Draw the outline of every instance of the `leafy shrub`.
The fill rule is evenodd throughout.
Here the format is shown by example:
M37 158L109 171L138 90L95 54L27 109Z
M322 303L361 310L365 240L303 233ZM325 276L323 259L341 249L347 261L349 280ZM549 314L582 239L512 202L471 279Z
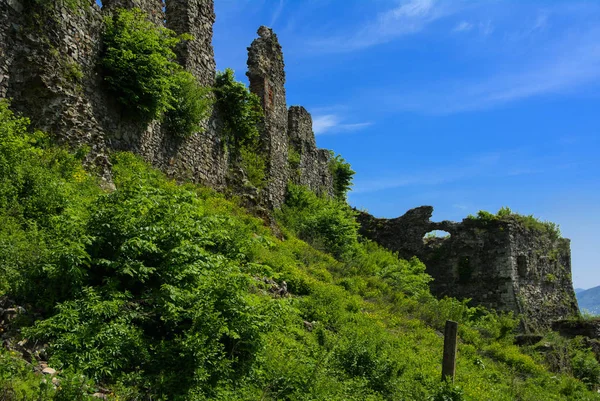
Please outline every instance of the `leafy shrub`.
M104 34L105 52L102 63L106 73L105 80L124 106L137 112L138 116L144 120L158 119L162 120L165 116L167 125L174 134L180 137L188 137L200 129L200 122L207 117L210 109L209 90L200 86L191 74L182 70L181 66L175 62L176 56L173 49L182 40L190 39L190 36L176 36L174 32L151 22L143 11L135 8L129 10L121 9L115 14L105 18L106 29Z
M466 218L487 222L490 222L500 220L513 220L521 224L527 228L545 234L549 235L552 239L556 240L560 238L561 234L559 226L555 223L548 221L541 221L533 215L522 215L515 213L508 207L503 207L495 214L485 211L479 211L477 216L470 215Z
M442 383L439 387L435 394L430 397L430 401L461 401L465 400L462 389L458 386L456 386L450 383Z
M141 117L148 119L161 118L162 114L172 108L173 98L173 77L180 69L179 65L175 62L176 56L173 49L179 41L174 32L163 27L153 24L140 9L135 8L128 10L122 9L113 15L105 18L106 29L104 34L105 52L102 62L106 72L105 79L111 88L118 96L118 100L124 105L138 111Z
M241 167L243 168L247 175L248 181L257 188L264 188L266 184L266 161L264 156L257 146L255 147L247 146L243 146L239 151L239 158Z
M222 72L218 72L216 77L215 92L217 105L222 116L224 125L224 131L227 143L238 150L243 145L255 144L259 138L258 125L262 122L263 113L259 98L254 94L250 92L244 84L235 80L234 72L230 68Z
M293 169L297 169L300 167L301 159L301 154L292 146L290 146L288 153L288 162L291 168Z
M355 173L351 168L350 164L345 161L340 155L336 155L330 150L331 158L330 156L329 168L333 178L334 193L337 199L345 200L347 192L352 188L352 178Z
M358 242L358 224L355 220L355 214L345 202L319 197L309 190L300 186L289 184L286 201L279 216L284 225L294 231L295 234L315 247L329 252L337 258L347 257L356 250Z
M226 142L234 158L238 159L240 165L247 173L249 181L257 188L264 187L266 166L265 156L261 146L258 127L262 123L263 111L258 96L250 92L244 84L236 81L233 70L227 68L225 71L217 73L215 89L216 103L223 120L223 131Z
M210 95L210 89L199 85L195 77L188 72L184 71L180 71L173 76L172 91L173 100L170 108L165 115L165 122L170 132L179 137L185 138L202 130L200 123L208 117L211 110L212 102Z
M593 353L589 349L585 350L575 350L573 357L572 358L572 363L573 375L584 383L590 388L596 388L600 383L600 364L595 357Z

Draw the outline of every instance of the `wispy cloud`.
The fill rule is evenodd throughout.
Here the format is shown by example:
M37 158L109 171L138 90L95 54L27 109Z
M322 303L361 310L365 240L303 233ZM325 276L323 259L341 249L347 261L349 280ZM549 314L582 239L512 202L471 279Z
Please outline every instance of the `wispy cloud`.
M434 187L439 185L483 178L492 180L501 178L548 173L550 171L562 170L580 167L575 163L564 163L556 159L549 159L537 156L529 149L510 149L494 152L482 153L462 160L458 160L452 164L426 170L420 170L413 173L406 173L388 177L369 178L357 179L353 190L353 194L371 193L396 188L406 187L427 186Z
M270 27L273 27L279 18L284 8L285 4L285 0L279 0L279 2L272 15L270 22Z
M532 49L526 59L516 60L512 71L500 72L475 80L439 80L436 87L429 87L416 91L398 90L402 94L393 94L387 89L388 95L386 100L389 106L401 110L412 111L428 114L441 115L461 112L487 109L524 99L545 95L568 93L579 88L588 88L592 85L600 85L600 29L594 28L586 32L573 32L554 43L545 45L542 49Z
M316 135L331 134L349 132L354 132L367 127L373 125L371 122L353 123L344 123L342 118L335 114L324 114L326 115L315 116L313 119L313 130Z
M467 32L472 30L474 25L472 23L465 21L461 21L461 22L457 24L453 30L455 32Z
M312 43L312 47L331 52L348 52L366 48L376 45L389 42L400 37L420 32L430 23L450 13L451 8L445 3L440 3L433 0L409 0L379 14L371 21L363 23L363 29L353 30L354 34L338 35L324 39L317 40Z

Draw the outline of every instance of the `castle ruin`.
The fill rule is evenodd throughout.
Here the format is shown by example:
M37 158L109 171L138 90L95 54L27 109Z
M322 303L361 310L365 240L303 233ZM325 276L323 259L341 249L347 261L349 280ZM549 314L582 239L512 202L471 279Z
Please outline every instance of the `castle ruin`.
M13 109L30 118L34 127L50 133L60 142L75 147L84 145L90 148L87 163L101 167L106 183L111 184L109 152L119 150L132 151L170 176L193 181L221 190L226 188L231 171L231 161L222 137L220 118L216 110L204 123L203 131L184 139L173 135L157 121L142 122L132 118L107 90L101 68L103 19L119 8L137 7L145 12L154 23L165 26L178 34L189 33L194 39L181 42L176 49L178 62L203 85L213 87L216 73L212 39L215 17L213 0L150 0L103 0L102 8L93 0L0 0L0 13L5 21L0 27L0 98L10 98ZM420 207L401 217L388 220L361 214L362 234L406 258L417 256L426 264L427 270L435 279L431 290L437 295L471 299L478 304L523 314L531 328L578 312L572 285L569 241L529 230L517 221L503 220L488 222L466 219L461 223L430 221L432 207ZM257 38L248 49L248 75L251 91L260 97L265 116L259 131L267 160L267 186L258 200L271 209L280 207L284 203L288 181L303 185L320 194L333 197L333 179L329 167L331 157L328 151L317 148L310 114L301 106L288 107L286 103L284 57L277 37L270 28L260 27ZM450 238L423 240L424 235L433 230L444 230L450 233Z
M466 218L460 223L448 221L432 222L433 206L424 206L410 210L402 216L394 219L380 219L360 211L358 219L361 224L361 234L406 258L416 256L425 263L427 271L434 279L430 290L438 297L449 296L461 299L470 298L474 303L498 310L509 311L522 315L524 328L531 331L549 327L552 321L578 315L578 307L572 284L570 240L556 237L551 232L542 232L525 224L515 216L493 219ZM438 230L450 233L445 237L427 237L426 234Z

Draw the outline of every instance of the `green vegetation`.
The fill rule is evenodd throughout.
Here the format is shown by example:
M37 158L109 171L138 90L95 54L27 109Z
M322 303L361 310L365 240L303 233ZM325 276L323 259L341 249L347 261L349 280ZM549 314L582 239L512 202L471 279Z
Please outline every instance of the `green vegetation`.
M352 178L356 172L351 169L350 164L345 161L340 155L335 155L333 151L330 151L331 157L329 167L333 177L333 187L336 198L345 201L347 192L352 188Z
M137 113L138 117L146 121L166 118L169 127L177 136L186 137L200 129L200 121L207 117L210 106L210 100L207 89L201 88L194 78L177 63L173 49L180 41L190 39L189 36L176 36L173 31L153 24L141 10L135 8L130 10L121 9L113 15L105 18L106 29L104 35L105 52L102 62L106 75L105 80L122 105Z
M293 170L297 170L300 166L301 160L301 154L293 147L295 146L290 146L288 152L288 162L290 166Z
M255 187L260 188L264 187L266 183L266 161L261 145L258 127L262 123L263 113L259 98L255 94L251 93L243 83L236 81L233 70L227 69L217 74L215 88L216 104L223 120L225 141L231 152L233 157L237 158L239 166L245 170L249 180Z
M27 120L13 116L5 103L0 103L0 297L7 296L26 308L12 324L14 341L29 339L28 344L47 344L48 364L58 370L56 390L49 379L33 372L31 364L15 353L0 347L0 399L81 400L106 387L108 398L117 400L498 400L596 400L597 366L587 353L573 355L572 373L583 380L547 370L542 355L532 349L525 353L512 344L517 319L452 299L435 300L428 291L429 277L419 259L405 260L358 236L352 212L344 202L317 197L301 187L290 187L290 199L278 216L285 239L278 239L261 221L221 195L195 185L178 185L127 152L112 157L116 190L106 194L82 168L77 157L51 144L41 132L29 132ZM443 340L439 334L448 318L459 322L459 355L455 385L440 384L440 363ZM288 293L273 285L287 283Z
M508 207L503 207L495 214L485 211L479 211L477 216L469 215L469 219L477 220L487 222L502 220L509 220L511 219L521 224L528 229L549 235L554 240L561 238L561 234L559 226L555 223L547 221L541 221L533 215L528 215L526 216L515 213Z
M197 132L201 132L202 128L200 122L208 118L212 108L212 99L210 88L200 86L197 82L196 78L186 71L182 71L173 76L173 83L172 92L173 100L171 104L171 108L165 115L165 122L168 129L177 136L184 138L188 137Z

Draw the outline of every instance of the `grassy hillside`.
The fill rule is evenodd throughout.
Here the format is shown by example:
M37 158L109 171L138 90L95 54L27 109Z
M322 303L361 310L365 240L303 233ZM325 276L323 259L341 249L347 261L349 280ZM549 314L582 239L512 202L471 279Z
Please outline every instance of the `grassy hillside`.
M129 153L114 154L113 169L116 191L103 192L92 174L80 166L85 149L75 154L51 145L43 134L29 132L26 120L12 116L5 103L0 103L0 297L23 307L2 335L12 346L31 350L31 356L0 347L0 400L84 400L99 391L116 400L598 400L596 389L600 368L590 351L566 346L542 354L512 345L516 319L451 299L435 300L429 293L423 264L415 259L407 261L359 237L351 209L342 201L321 199L301 187L290 187L290 199L278 216L284 238L278 238L258 219L249 215L233 201L198 185L177 185ZM456 384L440 384L442 329L447 318L460 322ZM35 372L42 359L58 372L53 377Z

